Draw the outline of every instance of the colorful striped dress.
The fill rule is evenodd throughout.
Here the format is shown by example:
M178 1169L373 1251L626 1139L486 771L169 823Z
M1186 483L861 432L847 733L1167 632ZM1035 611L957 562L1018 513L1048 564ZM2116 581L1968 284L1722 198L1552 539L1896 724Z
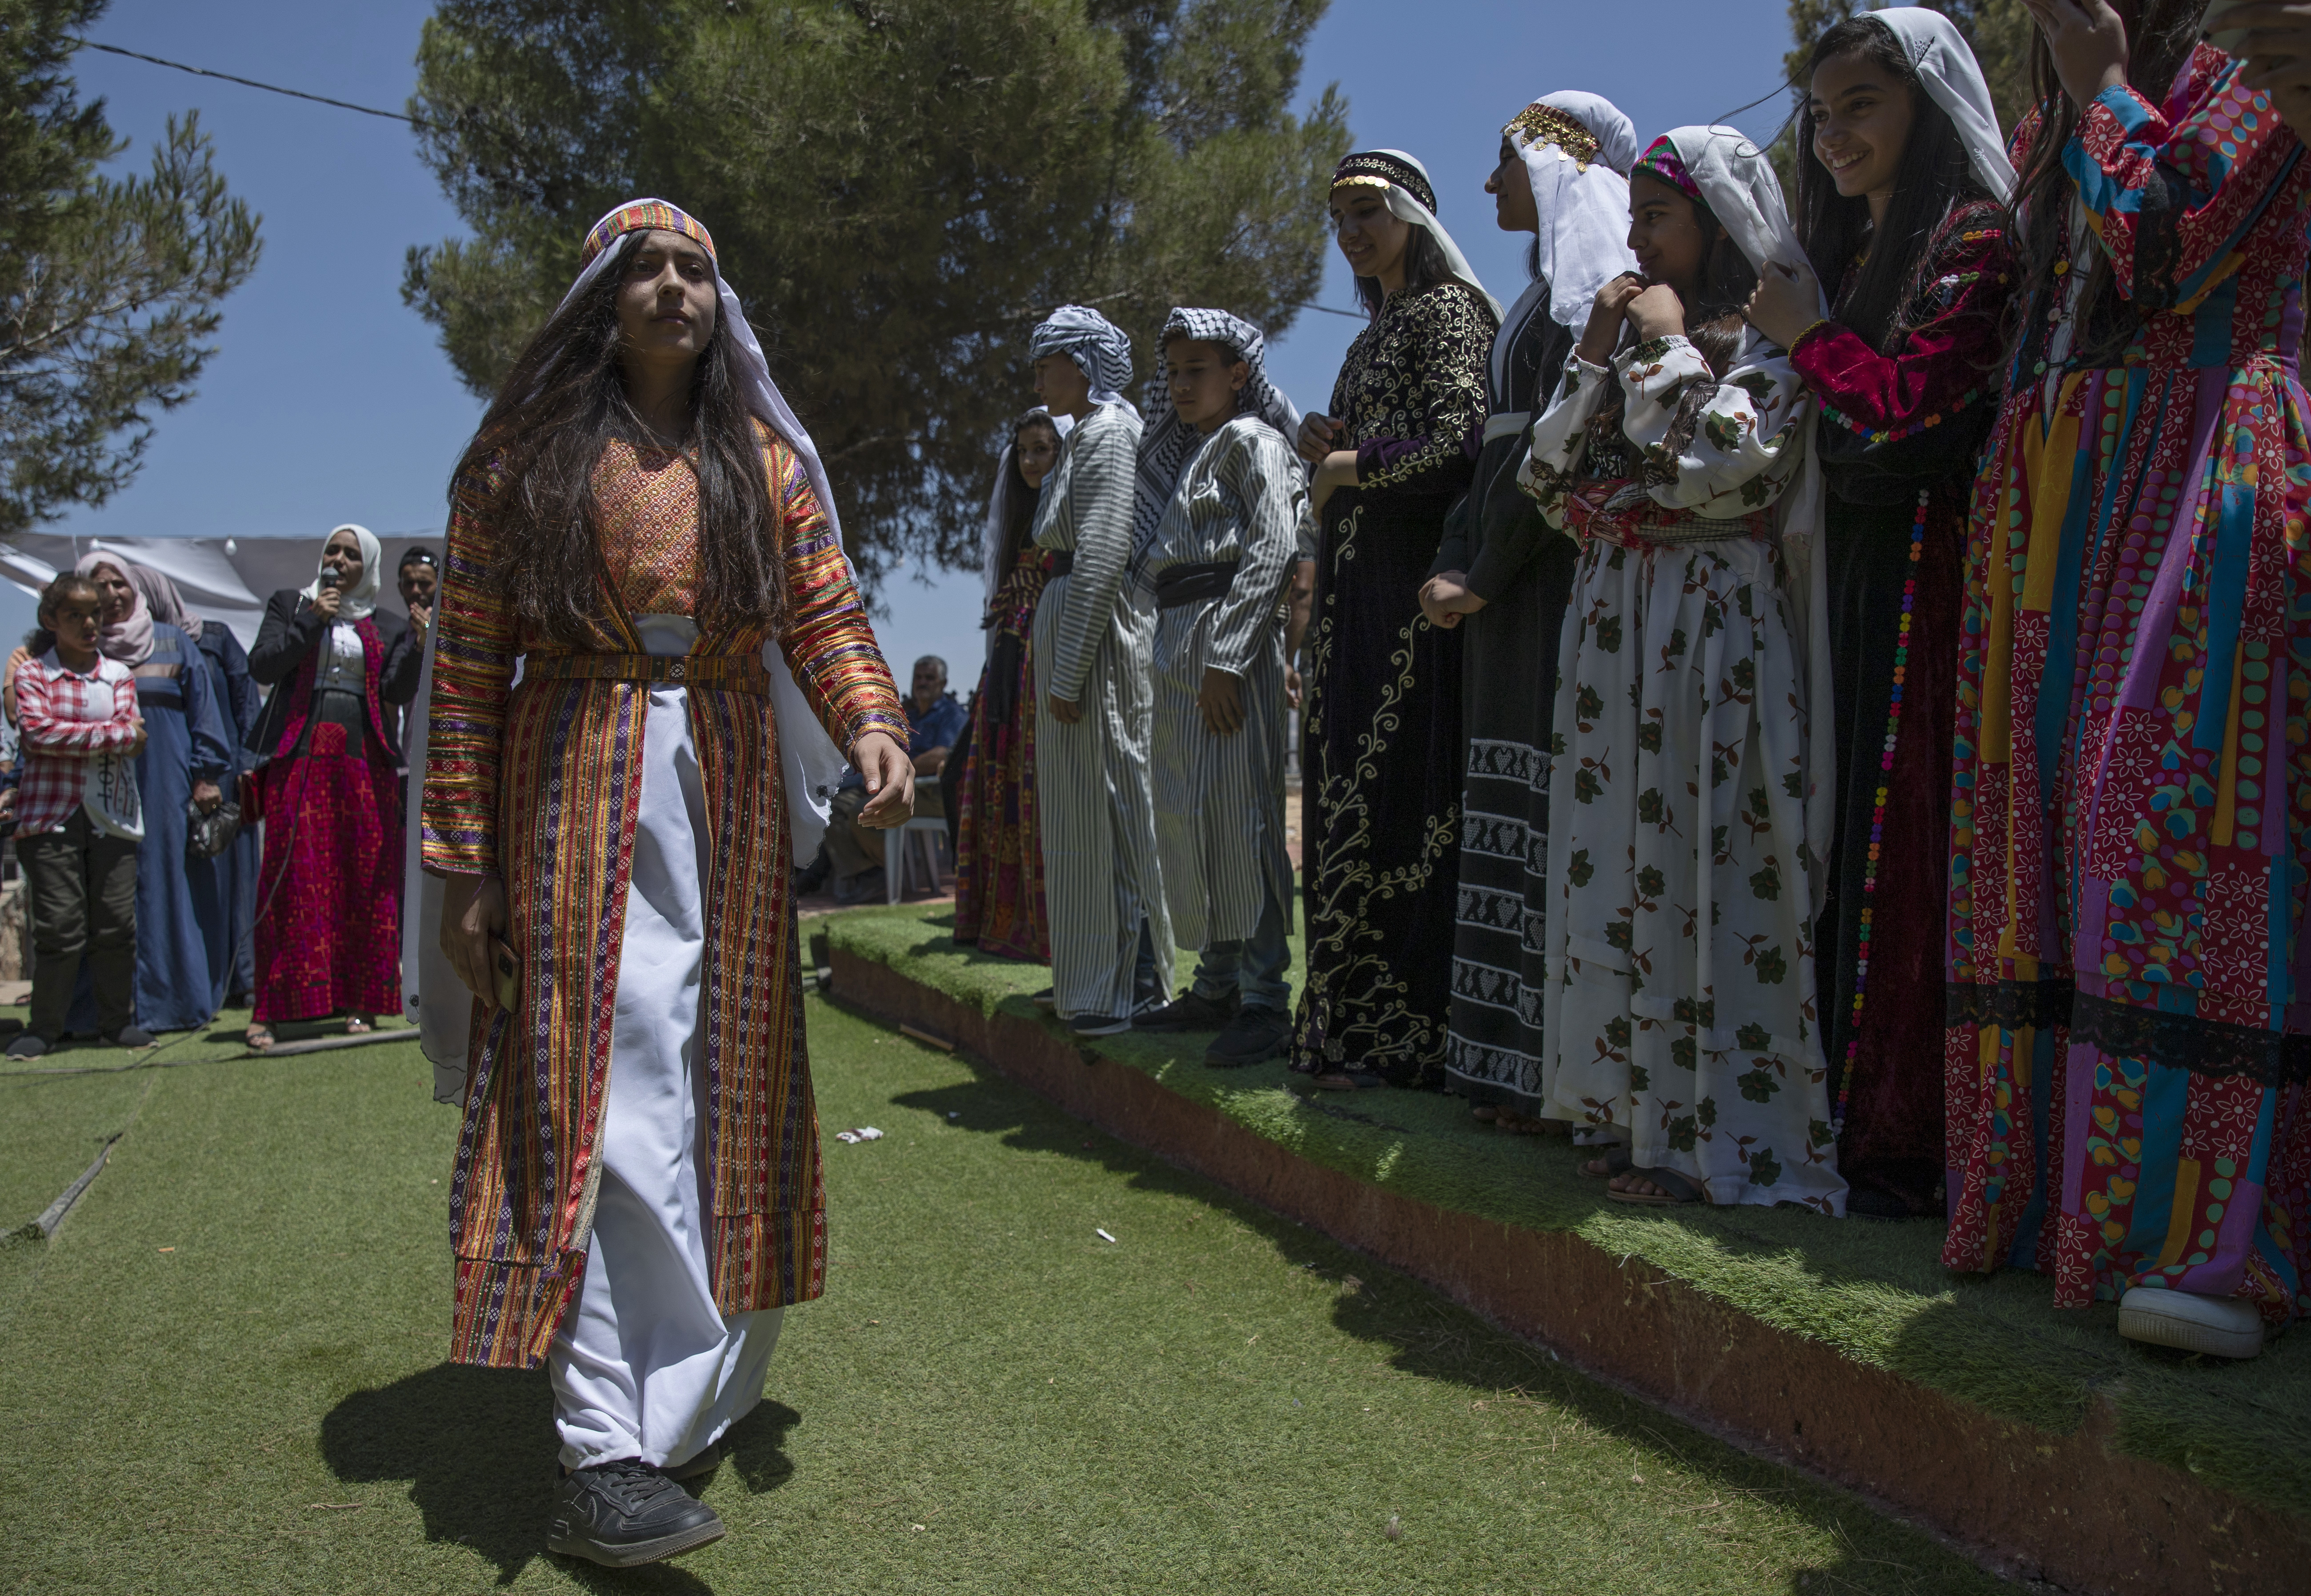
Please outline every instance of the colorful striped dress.
M450 1194L456 1273L453 1360L526 1367L543 1362L567 1315L583 1326L589 1246L618 1187L616 1122L606 1122L614 1044L627 1047L629 895L641 900L643 868L688 874L688 859L659 859L643 772L667 763L642 738L646 725L689 736L673 818L693 850L703 966L685 982L702 1086L703 1250L714 1310L731 1318L818 1296L825 1263L824 1187L802 1018L777 727L763 686L764 633L698 615L697 481L679 454L613 442L595 474L605 603L582 649L529 632L506 603L491 504L498 482L468 476L456 484L436 643L423 820L424 866L441 873L497 872L503 877L522 986L515 1011L475 1009L464 1124ZM829 735L844 749L870 729L907 737L898 699L839 545L796 455L764 427L764 453L784 545L789 619L777 648ZM699 620L675 690L632 678L632 657L651 655L669 617ZM627 679L584 675L598 656L626 656Z
M2298 362L2310 179L2298 142L2222 53L2202 44L2158 107L2124 86L2098 96L2062 157L2077 196L2062 304L2035 303L1973 507L1955 754L1947 1068L1951 1268L2037 1267L2055 1277L2057 1303L2076 1306L2142 1284L2253 1300L2277 1323L2305 1307L2298 1233L2311 1160L2311 1117L2299 1111L2311 1047L2303 1000L2304 827L2311 821L2311 591L2305 587L2311 457ZM2116 355L2072 356L2079 290L2099 257L2124 298Z

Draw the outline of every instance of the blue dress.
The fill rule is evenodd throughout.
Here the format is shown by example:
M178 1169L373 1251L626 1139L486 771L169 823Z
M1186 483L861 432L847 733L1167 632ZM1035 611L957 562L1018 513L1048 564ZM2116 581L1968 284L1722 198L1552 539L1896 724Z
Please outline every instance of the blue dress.
M231 753L204 657L180 629L156 622L151 656L134 668L147 740L136 762L145 821L137 868L135 1013L138 1025L154 1033L205 1025L215 1011L203 920L221 920L214 871L189 868L187 850L187 810L196 780L219 781L231 767ZM85 968L68 1025L77 1035L95 1033L95 1009Z
M230 849L212 861L187 860L191 873L210 872L215 880L209 894L196 894L195 903L207 955L212 1009L248 1005L255 990L253 927L261 854L257 827L245 823ZM204 628L197 646L207 668L208 686L234 755L228 775L251 768L257 757L246 746L259 720L263 699L249 673L246 651L229 629L213 621ZM235 797L232 781L224 782L228 798Z

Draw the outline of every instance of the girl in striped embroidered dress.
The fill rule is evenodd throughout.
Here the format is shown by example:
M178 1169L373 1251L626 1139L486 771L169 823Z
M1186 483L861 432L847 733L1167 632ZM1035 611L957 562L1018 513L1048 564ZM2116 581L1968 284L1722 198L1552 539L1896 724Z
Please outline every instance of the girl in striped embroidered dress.
M2311 602L2303 527L2311 503L2311 418L2297 367L2311 172L2299 143L2222 51L2198 42L2199 4L2155 0L2120 14L2090 0L2084 7L2033 5L2044 100L2015 135L2025 314L1972 515L1953 802L1948 1055L1951 1221L1943 1261L1965 1270L2033 1265L2053 1275L2059 1304L2121 1298L2121 1333L2237 1356L2305 1309L2305 1181L2311 1176L2302 928L2311 801L2303 693L2311 677Z
M867 779L869 824L903 821L912 801L904 719L842 551L823 468L776 388L702 226L663 201L636 201L603 218L587 240L588 270L510 375L457 475L435 648L423 812L423 866L448 877L441 943L475 999L464 1128L450 1194L457 1289L452 1356L464 1363L551 1368L566 1468L548 1548L618 1565L670 1556L719 1537L720 1521L671 1481L711 1467L720 1433L757 1401L783 1309L824 1289L824 1202L801 1015L789 862L815 846L842 745Z

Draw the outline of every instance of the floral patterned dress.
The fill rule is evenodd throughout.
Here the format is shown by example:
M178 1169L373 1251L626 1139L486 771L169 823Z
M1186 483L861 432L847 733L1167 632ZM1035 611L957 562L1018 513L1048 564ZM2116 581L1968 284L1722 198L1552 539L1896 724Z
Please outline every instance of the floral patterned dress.
M1948 1055L1951 1220L1943 1261L1958 1269L2033 1265L2054 1276L2057 1304L2076 1306L2143 1285L2253 1301L2274 1324L2304 1312L2311 1120L2301 1102L2311 1072L2303 860L2311 850L2311 413L2298 367L2311 170L2300 144L2224 53L2202 44L2158 106L2124 84L2093 100L2062 157L2073 190L2072 262L2057 304L2033 304L1972 510L1953 798ZM2080 313L2079 283L2111 280L2117 301Z
M1639 342L1606 370L1573 356L1519 476L1551 524L1576 536L1582 547L1561 650L1550 779L1542 1080L1544 1112L1626 1143L1635 1167L1679 1173L1717 1204L1792 1202L1842 1215L1846 1186L1836 1172L1816 998L1810 921L1814 865L1805 848L1806 678L1800 666L1771 507L1795 478L1809 436L1809 395L1784 353L1753 338L1722 381L1692 341L1678 336ZM1617 382L1625 402L1617 429L1609 405Z

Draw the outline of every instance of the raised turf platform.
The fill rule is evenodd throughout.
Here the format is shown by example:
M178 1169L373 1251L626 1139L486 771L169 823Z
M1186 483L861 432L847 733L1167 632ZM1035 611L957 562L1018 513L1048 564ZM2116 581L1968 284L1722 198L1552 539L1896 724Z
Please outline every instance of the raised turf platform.
M2281 1336L2255 1361L2236 1366L2137 1347L2116 1336L2115 1308L2056 1312L2048 1283L2031 1275L1955 1276L1939 1267L1940 1224L1844 1221L1758 1208L1646 1210L1610 1204L1565 1141L1511 1136L1476 1122L1461 1099L1408 1092L1320 1094L1277 1064L1225 1072L1201 1065L1202 1039L1125 1035L1080 1046L1028 1000L1049 972L955 946L945 904L852 911L823 920L838 1000L955 1042L1086 1120L1386 1261L1577 1365L1763 1453L1796 1464L1921 1520L1994 1567L2072 1591L2162 1596L2311 1590L2311 1326Z

